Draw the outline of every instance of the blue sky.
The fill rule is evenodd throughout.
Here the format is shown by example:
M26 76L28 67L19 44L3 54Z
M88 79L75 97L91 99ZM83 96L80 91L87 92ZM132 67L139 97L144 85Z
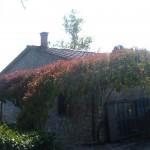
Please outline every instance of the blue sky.
M79 16L83 17L85 21L81 35L85 36L89 35L93 37L92 51L96 50L100 48L102 52L111 51L115 45L121 44L127 47L132 47L137 46L141 48L145 48L150 49L150 0L25 0L26 10L21 5L20 0L0 0L1 9L0 10L0 16L1 20L0 27L0 71L9 63L28 45L40 45L40 40L39 33L43 31L49 32L49 41L63 40L67 39L62 25L63 21L63 16L68 13L69 13L71 9L75 9L79 12Z

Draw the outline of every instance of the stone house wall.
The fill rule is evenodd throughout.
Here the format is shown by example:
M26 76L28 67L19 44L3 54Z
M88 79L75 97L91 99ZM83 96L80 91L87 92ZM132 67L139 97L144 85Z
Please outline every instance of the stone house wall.
M57 132L60 138L60 141L72 143L78 143L82 144L89 143L93 142L93 137L92 132L93 128L92 121L92 111L91 100L85 100L84 98L80 98L80 100L72 100L71 116L59 116L57 108L57 98L56 100L52 111L49 112L49 115L48 120L46 126L47 131L52 131ZM111 96L111 100L116 100L129 99L127 100L138 99L144 96L144 91L139 88L133 88L135 89L130 89L119 92L113 92ZM100 99L96 99L98 100L95 100L94 113L94 121L95 141L98 135L97 131L98 132L102 132L104 131L98 129L100 124L103 120L102 119L101 113Z
M55 132L58 138L58 141L64 143L78 143L82 144L89 143L93 142L93 134L92 109L91 100L87 100L83 97L77 100L75 99L70 100L71 102L69 108L70 112L65 115L62 115L58 114L58 107L57 103L58 99L56 98L51 109L50 109L48 118L47 122L45 126L45 130ZM119 93L115 92L113 92L111 98L113 100L115 100L130 99L128 100L137 99L144 96L144 91L139 88L134 88L136 89L130 89L125 91L125 90ZM14 104L8 101L3 106L3 118L4 122L13 123L15 123L17 116L20 111L20 109L15 106L14 105ZM101 112L100 101L98 98L96 101L95 99L94 114L94 122L95 140L97 135L99 124L102 120Z
M7 101L2 104L3 105L2 108L2 118L3 122L5 122L9 124L11 124L16 123L17 117L21 110L20 108L16 106L10 101L6 100Z
M72 105L71 108L71 114L69 114L65 116L61 116L58 114L57 105L57 100L56 98L55 103L53 108L49 113L49 115L48 120L46 126L46 130L50 131L54 131L58 136L59 137L59 141L63 143L81 143L88 143L92 141L91 132L91 112L87 102L82 99L80 99L80 103L77 102Z

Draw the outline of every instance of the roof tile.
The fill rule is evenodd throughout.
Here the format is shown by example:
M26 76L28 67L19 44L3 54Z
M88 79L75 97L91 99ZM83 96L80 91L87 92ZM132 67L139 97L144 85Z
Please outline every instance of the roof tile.
M97 53L93 52L81 51L77 50L65 49L50 48L47 50L48 53L56 55L62 57L66 59L70 59L82 57L91 55L95 55Z

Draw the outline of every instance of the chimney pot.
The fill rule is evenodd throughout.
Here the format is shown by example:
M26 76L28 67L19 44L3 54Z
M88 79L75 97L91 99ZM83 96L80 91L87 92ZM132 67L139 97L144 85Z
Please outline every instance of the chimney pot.
M41 47L48 47L48 32L42 32L40 33L41 39Z

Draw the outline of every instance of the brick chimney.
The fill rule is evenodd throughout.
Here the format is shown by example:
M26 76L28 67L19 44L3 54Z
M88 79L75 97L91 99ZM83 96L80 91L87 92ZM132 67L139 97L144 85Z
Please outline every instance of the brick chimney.
M41 39L41 47L43 47L47 48L48 46L48 32L42 32L40 33Z

